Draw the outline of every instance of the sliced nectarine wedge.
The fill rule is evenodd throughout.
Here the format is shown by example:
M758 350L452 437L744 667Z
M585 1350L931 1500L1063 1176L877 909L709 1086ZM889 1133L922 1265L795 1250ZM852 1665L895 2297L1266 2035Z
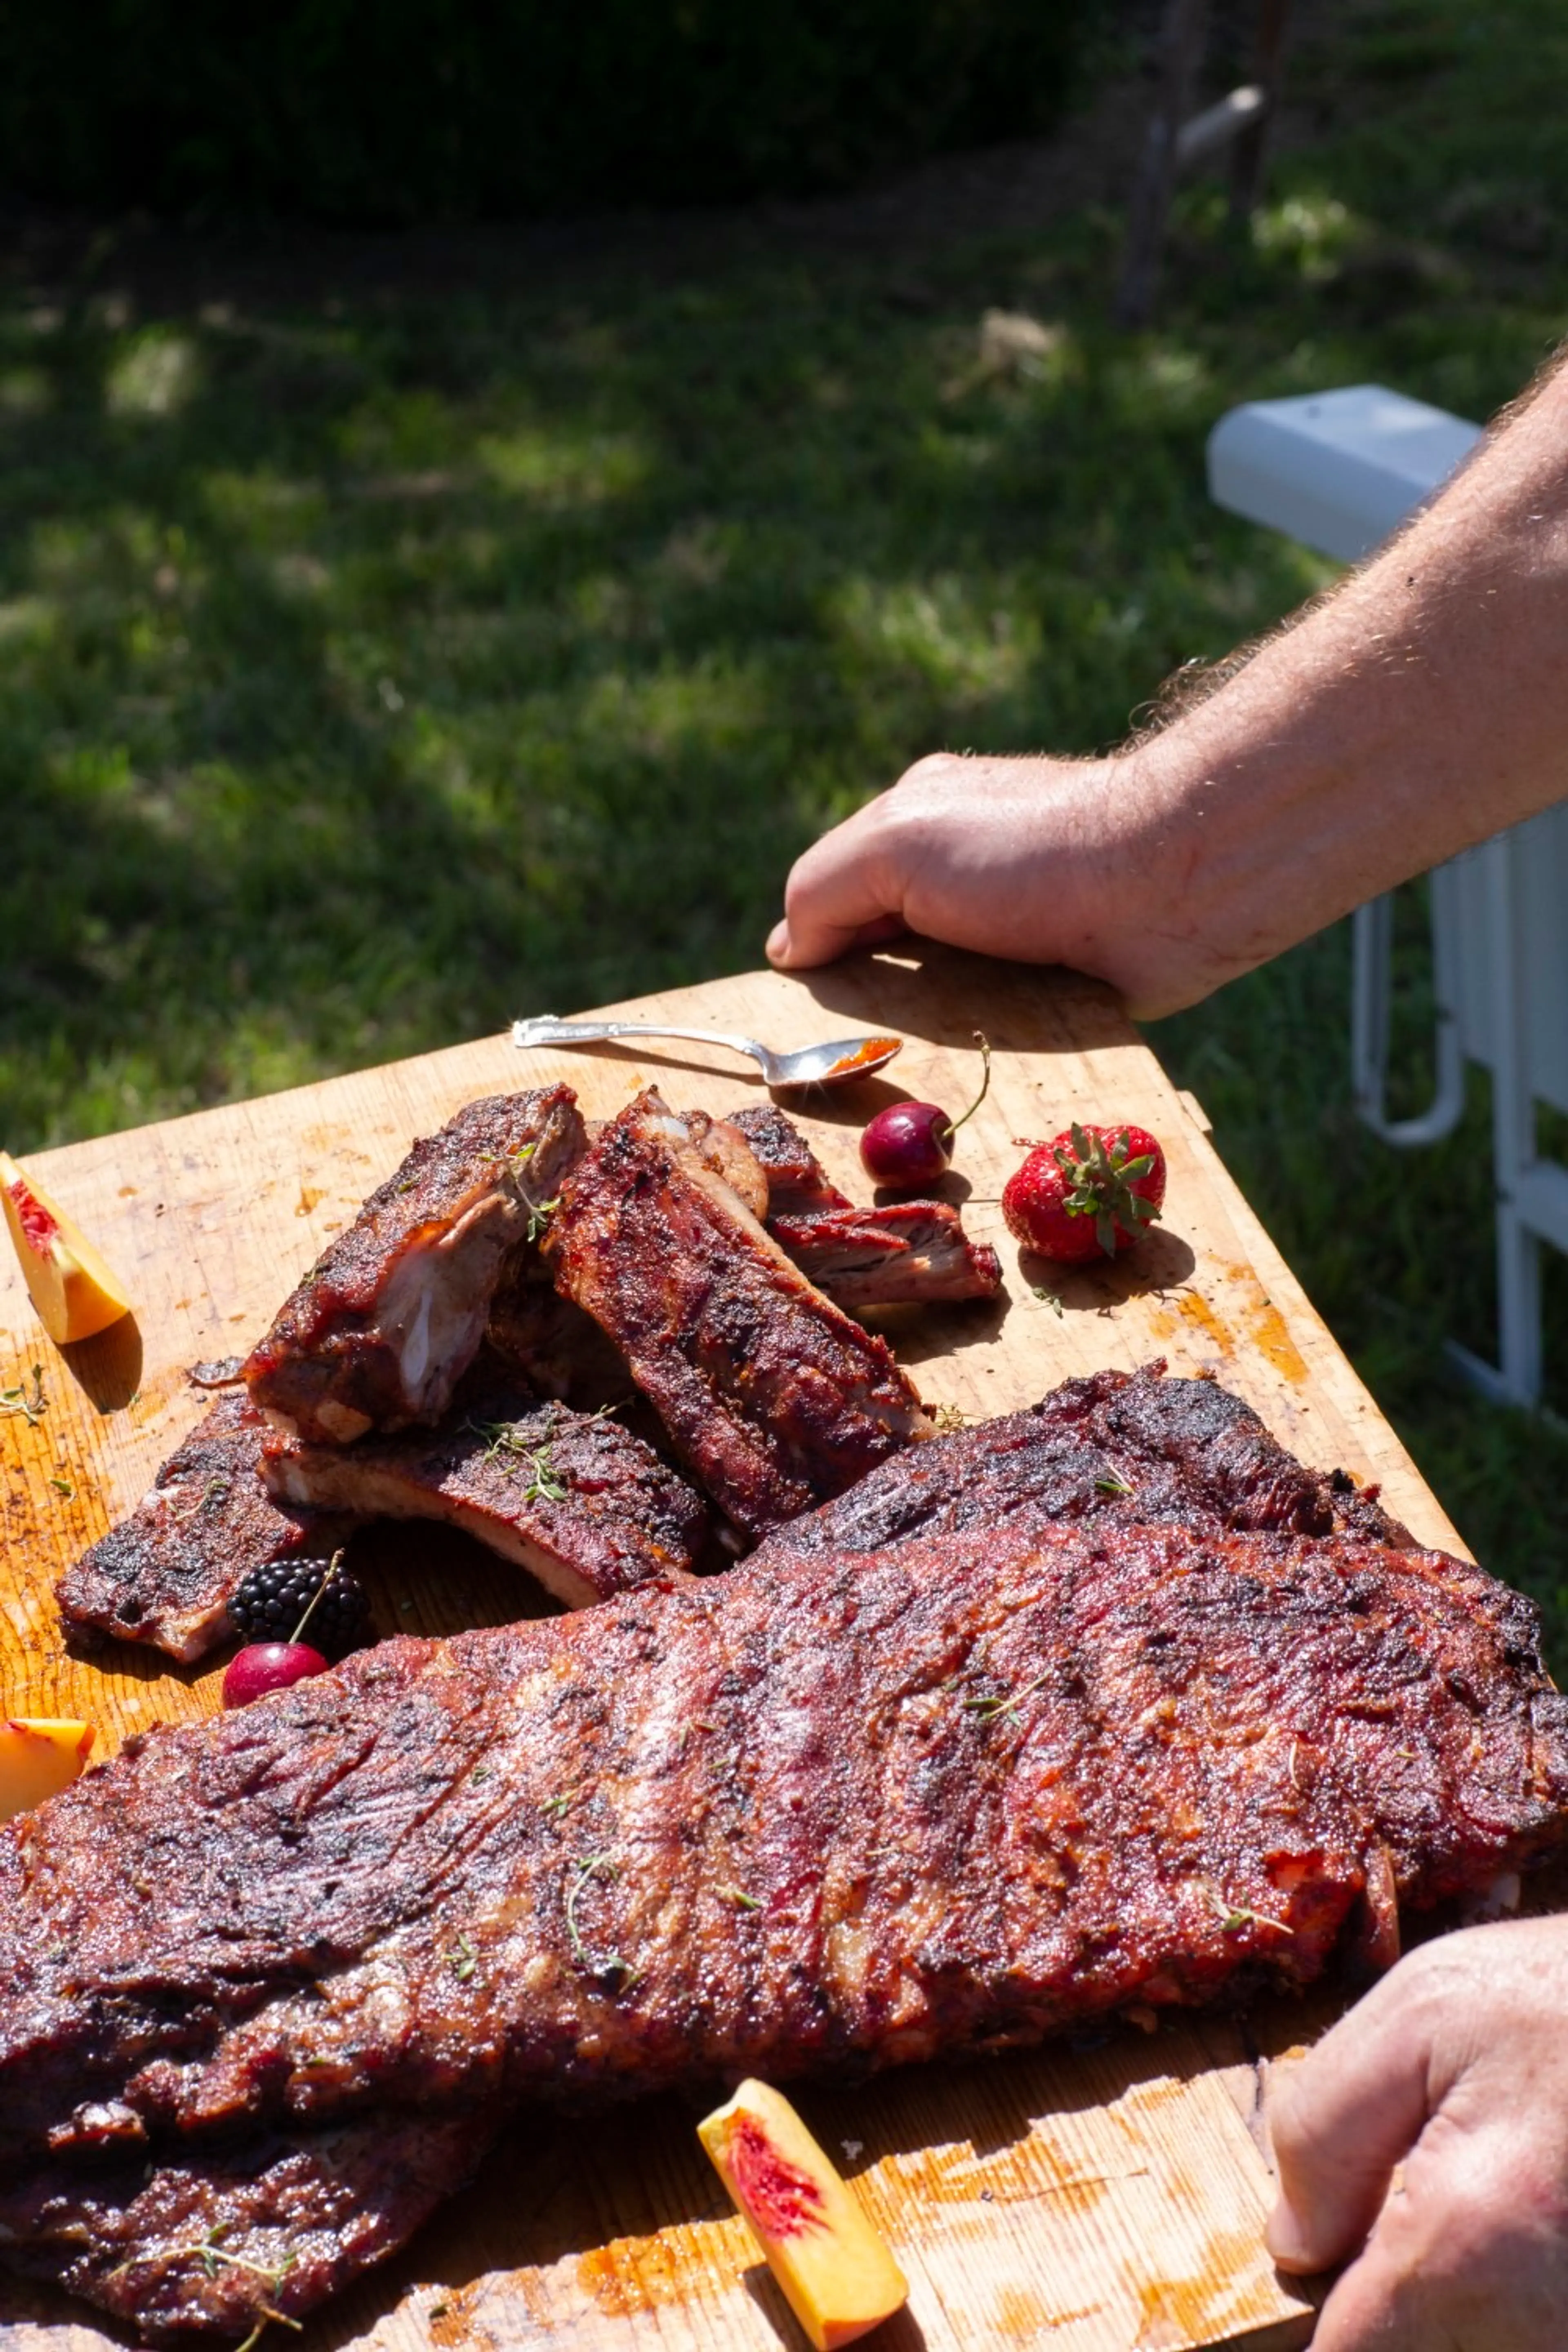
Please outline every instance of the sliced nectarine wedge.
M0 1718L0 1822L28 1811L68 1786L84 1769L94 1737L94 1726L81 1720Z
M59 1344L85 1339L118 1321L130 1311L131 1302L117 1276L68 1216L5 1153L0 1151L0 1202L33 1303L51 1339Z
M907 2282L855 2196L790 2104L777 2091L756 2080L746 2080L729 2102L697 2126L703 2146L752 2231L778 2284L817 2352L854 2342L902 2306L908 2296Z

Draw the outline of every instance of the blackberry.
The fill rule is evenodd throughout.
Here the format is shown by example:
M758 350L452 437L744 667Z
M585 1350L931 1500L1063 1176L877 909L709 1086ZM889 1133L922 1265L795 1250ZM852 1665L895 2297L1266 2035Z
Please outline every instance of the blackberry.
M311 1611L301 1638L334 1662L368 1641L371 1632L369 1603L362 1584L340 1564L333 1570L327 1559L295 1558L267 1564L249 1572L229 1601L226 1609L235 1632L247 1643L289 1643L325 1579L329 1580Z

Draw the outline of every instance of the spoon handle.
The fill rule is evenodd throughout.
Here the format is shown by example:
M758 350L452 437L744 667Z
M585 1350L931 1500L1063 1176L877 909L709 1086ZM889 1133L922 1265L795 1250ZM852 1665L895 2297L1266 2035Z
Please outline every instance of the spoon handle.
M700 1029L631 1021L579 1022L559 1020L551 1015L514 1022L511 1034L514 1045L521 1048L550 1044L587 1043L631 1035L669 1038L721 1045L763 1062L763 1050L753 1041L741 1036Z

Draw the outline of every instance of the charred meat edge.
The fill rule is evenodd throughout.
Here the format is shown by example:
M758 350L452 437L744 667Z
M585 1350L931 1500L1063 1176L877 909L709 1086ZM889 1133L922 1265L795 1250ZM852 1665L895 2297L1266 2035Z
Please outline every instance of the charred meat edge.
M267 1423L242 1391L220 1396L164 1462L143 1500L63 1573L54 1588L63 1618L78 1633L111 1635L156 1646L180 1663L191 1663L230 1637L227 1602L253 1570L289 1559L325 1559L353 1532L354 1519L277 1502L261 1483L259 1459Z

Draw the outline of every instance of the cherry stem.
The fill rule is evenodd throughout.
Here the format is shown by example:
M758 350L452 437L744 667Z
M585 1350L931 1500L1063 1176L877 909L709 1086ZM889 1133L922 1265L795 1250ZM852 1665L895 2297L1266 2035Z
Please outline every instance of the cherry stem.
M343 1554L341 1547L331 1557L322 1576L290 1638L291 1644L299 1643L306 1625L340 1566Z
M949 1139L975 1114L988 1093L991 1066L989 1041L984 1033L977 1030L973 1034L983 1055L984 1073L980 1091L966 1111L957 1120L949 1122L946 1132Z

